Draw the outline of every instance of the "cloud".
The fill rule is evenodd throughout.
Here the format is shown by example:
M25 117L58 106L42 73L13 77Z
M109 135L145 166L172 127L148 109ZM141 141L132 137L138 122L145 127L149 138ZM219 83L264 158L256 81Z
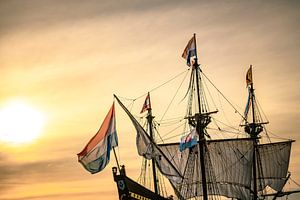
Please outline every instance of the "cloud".
M23 200L40 199L59 199L66 198L66 197L74 199L75 198L90 197L90 196L101 197L105 195L112 194L111 193L111 192L103 192L85 192L79 193L79 192L77 193L65 193L57 194L41 195L29 196L17 198L2 198L2 200Z
M6 161L2 160L0 164L0 184L7 188L16 186L20 184L26 184L32 182L38 182L42 183L45 182L49 183L50 182L62 181L78 180L78 176L74 173L78 167L75 158L72 160L69 158L63 158L55 160L47 161L39 161L23 163L9 162L6 158Z
M117 192L113 181L110 170L107 170L97 176L92 176L88 173L78 164L76 159L63 158L61 159L53 159L50 161L40 161L21 163L8 162L7 158L5 162L0 164L0 198L3 200L8 200L51 199L64 199L62 198L77 200L84 198L94 199L96 197L102 197L107 200L111 194ZM105 184L105 180L109 180L109 182ZM104 183L100 182L99 176ZM107 188L104 191L103 188Z
M159 12L167 16L170 11L178 10L178 16L182 18L183 22L190 27L197 26L199 21L205 20L208 24L217 22L229 25L233 20L242 21L247 24L247 19L251 18L257 23L257 17L263 16L259 20L265 20L268 15L271 17L274 10L284 12L297 9L300 3L296 1L291 1L287 4L280 1L273 1L272 4L253 1L241 3L230 1L213 1L209 2L192 0L188 1L172 0L154 0L150 1L146 0L125 0L121 1L115 0L91 0L87 2L78 0L46 0L42 1L34 0L22 1L13 0L9 1L0 1L0 27L1 33L9 33L15 30L27 30L33 27L41 29L46 29L50 27L59 25L72 26L80 21L97 19L102 20L108 20L117 17L121 20L120 16L129 15L131 16L148 14L154 16L152 19L157 23L161 21L161 17L156 14ZM252 13L253 11L257 12L253 17ZM291 12L286 14L290 17ZM223 14L225 17L218 17ZM139 16L134 18L138 20ZM174 20L178 21L175 16ZM251 29L250 25L248 28Z
M14 29L25 29L32 26L46 28L58 24L67 24L71 25L77 21L93 19L94 18L108 18L115 15L119 15L123 13L145 12L149 10L161 9L163 7L177 5L180 1L164 1L156 0L152 1L140 0L126 0L122 1L112 0L92 0L85 2L78 0L62 0L58 1L46 0L45 1L31 0L23 2L13 0L11 1L1 1L0 23L1 31L7 33Z

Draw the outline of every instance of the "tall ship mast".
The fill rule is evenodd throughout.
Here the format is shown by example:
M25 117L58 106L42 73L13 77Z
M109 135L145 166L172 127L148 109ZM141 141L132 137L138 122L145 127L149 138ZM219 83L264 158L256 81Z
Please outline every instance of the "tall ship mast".
M292 140L265 143L261 143L261 135L267 123L263 121L254 91L251 65L247 73L246 78L249 95L244 114L240 114L233 105L207 77L198 61L195 33L188 43L182 55L186 61L189 68L186 74L190 73L187 90L180 102L186 99L187 103L185 114L178 120L185 129L179 132L178 127L169 131L165 135L175 131L180 133L180 138L174 142L168 142L163 140L158 130L163 125L163 120L157 121L154 116L155 109L151 103L149 92L139 98L146 97L140 113L146 120L147 125L143 126L141 120L133 114L129 108L124 105L121 97L114 95L115 99L128 116L136 131L136 147L138 155L143 157L140 178L136 181L128 177L124 165L120 165L115 152L119 142L117 138L115 124L114 103L98 132L78 155L78 161L91 173L101 172L108 163L111 149L116 159L117 167L112 168L114 179L117 185L120 200L131 200L135 199L158 200L177 199L181 200L194 199L235 199L240 200L275 199L282 196L291 194L299 191L283 191L284 187L290 177L288 169L289 164ZM229 136L221 139L213 137L212 130L218 135L223 134L224 129L217 125L216 129L211 128L211 124L217 124L221 123L213 116L218 115L219 108L211 108L207 94L211 97L211 92L207 91L207 85L205 79L232 108L239 116L242 121L241 125L236 125L243 127L244 132L238 128L234 129L240 133L236 137ZM164 187L166 179L169 183L169 187L173 189L172 195L168 194ZM173 102L183 82L180 85L171 101ZM131 103L134 103L138 98L134 98ZM168 105L164 117L171 104Z
M261 143L260 137L261 138L260 134L264 131L265 127L269 122L263 120L262 114L255 94L253 77L252 72L252 64L246 74L246 83L248 91L248 98L244 114L243 122L241 126L244 127L244 131L253 139L253 144L254 148L252 162L252 183L251 187L252 195L253 199L259 199L264 198L267 196L273 196L272 200L278 197L283 196L283 189L289 178L291 174L288 170L288 165L290 158L291 144L296 141L292 140L289 140L277 142L272 142L267 134L269 142L267 143ZM267 187L272 188L275 192L275 193L267 195L266 190ZM295 193L300 191L291 191ZM290 192L285 194L291 194Z

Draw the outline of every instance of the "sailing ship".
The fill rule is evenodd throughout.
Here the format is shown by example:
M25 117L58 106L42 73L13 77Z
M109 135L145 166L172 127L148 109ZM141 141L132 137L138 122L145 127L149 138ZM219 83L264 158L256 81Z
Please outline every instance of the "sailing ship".
M140 122L123 103L118 96L113 96L128 116L136 130L136 145L138 154L143 157L142 171L138 182L127 176L125 166L119 164L114 148L118 143L115 126L114 103L101 127L97 133L78 156L79 160L88 171L95 173L102 170L108 163L110 150L113 149L118 166L112 168L113 176L117 186L120 200L164 200L177 199L181 200L192 199L217 199L226 198L242 200L255 199L272 199L300 191L284 191L283 189L291 174L288 170L291 150L291 146L294 141L290 139L278 142L261 143L261 133L266 130L265 126L268 122L264 122L255 94L251 65L246 76L246 81L249 94L244 115L234 109L240 116L242 122L238 125L244 132L244 137L236 137L221 139L214 139L211 135L208 128L219 110L210 110L204 89L203 79L208 77L203 73L201 66L198 62L195 33L188 43L183 53L182 57L186 59L189 67L190 77L188 88L184 98L187 99L187 107L185 115L181 119L185 124L183 133L178 141L170 143L158 141L154 134L157 130L157 125L154 119L150 98L150 93L147 94L141 113L147 112L146 118L147 126L142 126ZM166 195L161 186L161 175L168 180L175 196ZM147 176L146 167L150 167L151 175L150 187L145 186ZM231 106L233 105L224 95L220 93ZM99 152L105 152L99 157ZM222 130L219 126L217 132Z

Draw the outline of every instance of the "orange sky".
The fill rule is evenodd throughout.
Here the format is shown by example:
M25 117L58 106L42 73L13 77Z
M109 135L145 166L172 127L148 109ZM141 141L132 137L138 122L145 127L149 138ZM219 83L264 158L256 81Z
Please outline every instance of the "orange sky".
M300 25L300 3L296 1L181 1L137 0L133 1L97 0L86 1L74 0L45 1L33 0L22 1L12 0L2 0L0 6L0 107L10 100L22 99L39 109L46 117L45 127L39 138L32 143L17 146L0 141L0 200L16 200L39 199L43 200L64 199L117 199L117 191L112 178L111 167L116 164L113 159L104 171L95 175L91 175L83 169L77 161L76 155L96 132L110 107L115 93L127 97L138 97L188 68L180 55L193 33L197 33L198 56L205 72L224 93L242 109L246 101L245 74L250 64L254 65L254 79L259 101L270 122L267 128L282 137L295 139L290 166L293 179L300 182L299 155L300 151L299 122L300 113L299 109L300 91L299 81L300 73L299 65L300 61ZM140 164L136 164L135 149L128 148L135 145L134 131L130 125L124 123L125 116L117 106L117 113L120 117L118 128L121 162L127 165L128 173L133 179L137 178ZM153 105L164 107L166 91L153 93ZM137 111L142 103L136 104ZM289 198L298 199L296 195Z

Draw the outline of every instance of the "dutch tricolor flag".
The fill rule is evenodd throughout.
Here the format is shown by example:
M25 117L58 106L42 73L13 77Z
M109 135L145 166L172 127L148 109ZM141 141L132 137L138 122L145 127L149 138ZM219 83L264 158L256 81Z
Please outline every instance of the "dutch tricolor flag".
M93 174L99 172L104 169L109 162L110 158L110 152L112 148L118 146L118 140L116 130L115 115L114 104L113 104L102 124L98 131L81 152L77 154L78 160L84 167L87 170Z

